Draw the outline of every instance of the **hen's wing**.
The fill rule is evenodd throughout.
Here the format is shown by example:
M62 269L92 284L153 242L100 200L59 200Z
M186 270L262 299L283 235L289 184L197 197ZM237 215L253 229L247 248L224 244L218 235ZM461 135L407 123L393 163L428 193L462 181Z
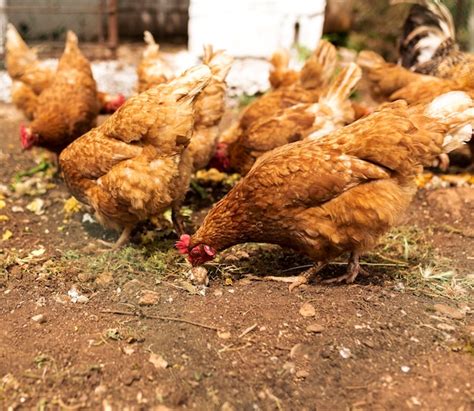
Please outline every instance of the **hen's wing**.
M191 103L198 94L209 82L211 75L209 68L203 64L188 70L181 76L168 83L155 86L143 93L129 99L101 126L101 131L110 138L115 138L128 143L141 141L146 144L151 144L163 151L171 153L182 150L189 142L193 121L193 107Z

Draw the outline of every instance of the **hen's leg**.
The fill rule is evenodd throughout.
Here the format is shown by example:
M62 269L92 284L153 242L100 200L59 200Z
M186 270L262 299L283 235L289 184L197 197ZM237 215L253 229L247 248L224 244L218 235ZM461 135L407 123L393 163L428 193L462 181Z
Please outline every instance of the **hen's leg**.
M133 228L129 226L124 228L119 238L118 239L115 243L110 243L102 240L98 240L100 243L108 247L113 251L115 251L119 249L129 242L131 233Z
M368 274L360 265L359 260L360 254L356 251L351 253L348 264L346 273L340 276L322 281L322 283L326 284L345 281L347 283L353 283L356 278L359 274L368 275Z
M306 271L297 276L286 277L272 276L267 276L263 277L263 280L271 281L286 282L290 283L289 288L290 293L294 289L304 284L310 283L312 279L316 276L319 271L328 264L325 262L319 262L312 267Z
M172 205L172 220L174 228L179 238L182 234L185 234L183 219L182 215L180 211L180 207L177 205Z

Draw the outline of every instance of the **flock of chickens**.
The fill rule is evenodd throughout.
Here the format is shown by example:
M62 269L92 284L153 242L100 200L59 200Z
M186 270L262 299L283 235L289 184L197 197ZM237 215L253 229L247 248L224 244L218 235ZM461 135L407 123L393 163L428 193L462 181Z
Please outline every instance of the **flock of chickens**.
M362 270L359 263L360 255L374 246L379 238L397 222L416 192L415 179L423 167L446 162L446 154L470 140L474 123L474 56L460 52L454 40L454 27L448 10L438 0L425 0L413 6L405 23L400 49L401 65L388 63L375 53L367 51L360 52L357 62L338 68L336 47L322 39L300 71L289 69L289 53L284 50L276 51L271 59L270 81L272 89L245 108L235 123L221 134L218 126L226 108L226 77L234 60L223 51L205 47L202 63L176 76L160 56L159 47L149 32L145 33L146 48L137 69L139 94L127 99L98 92L89 63L79 49L76 35L68 31L66 46L55 73L45 68L10 24L7 37L7 69L13 80L12 99L32 122L20 130L22 147L42 146L58 154L61 173L70 191L77 199L93 208L99 223L122 232L114 248L124 245L138 223L160 215L171 207L174 227L180 238L175 247L195 266L202 265L230 246L247 242L274 243L308 255L316 262L312 268L296 277L278 279L290 282L290 290L309 281L333 259L345 253L350 254L347 272L342 276L328 280L352 282ZM194 171L210 166L226 171L237 171L244 177L210 211L199 229L191 236L185 233L180 210ZM372 96L384 104L372 109L356 103L349 98L363 75L370 82ZM95 128L98 112L114 113Z

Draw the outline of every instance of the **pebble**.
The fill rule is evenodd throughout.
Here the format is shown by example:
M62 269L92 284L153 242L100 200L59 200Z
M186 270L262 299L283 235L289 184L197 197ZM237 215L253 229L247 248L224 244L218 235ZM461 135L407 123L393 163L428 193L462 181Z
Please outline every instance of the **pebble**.
M464 313L456 308L443 304L435 304L434 307L435 311L436 311L444 315L454 319L463 319L465 315Z
M150 362L158 369L164 369L168 367L168 362L160 355L153 353L152 352L149 358L149 362Z
M316 312L314 307L311 303L307 302L301 306L301 307L299 311L300 315L301 315L304 317L310 317L315 316Z
M138 301L138 304L143 306L144 305L154 305L158 303L159 299L159 294L153 291L149 290L141 290L141 295Z
M300 370L296 372L296 377L299 378L304 379L308 377L309 376L309 372L305 370Z
M314 324L311 324L306 327L306 331L308 332L317 333L322 333L320 332L324 331L324 327L321 325L317 323L312 323Z
M31 318L33 321L41 324L46 322L46 318L43 314L39 314L32 317Z

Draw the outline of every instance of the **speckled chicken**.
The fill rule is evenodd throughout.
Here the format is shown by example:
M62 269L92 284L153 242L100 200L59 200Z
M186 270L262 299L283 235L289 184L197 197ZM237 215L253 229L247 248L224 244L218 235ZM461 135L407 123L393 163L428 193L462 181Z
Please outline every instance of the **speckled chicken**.
M404 24L403 33L399 42L399 63L403 66L418 73L449 79L463 76L470 71L474 71L474 54L461 51L459 46L456 42L456 32L452 16L449 10L441 1L433 0L392 0L391 4L406 3L417 3L412 6Z
M77 36L70 30L67 34L66 47L60 60L53 82L39 96L34 114L34 118L29 127L21 127L21 142L24 150L35 146L43 147L59 154L65 147L78 137L88 131L95 125L97 116L100 108L98 102L96 84L88 61L79 50Z
M161 214L170 206L179 193L179 166L183 152L188 145L192 136L195 116L194 109L195 99L212 78L208 66L200 65L189 70L175 80L155 86L140 94L129 99L122 107L103 123L75 141L60 155L60 163L66 183L74 196L81 201L92 206L99 223L122 232L115 246L119 247L127 242L131 232L137 223Z
M361 271L359 256L374 247L378 239L397 222L410 203L416 191L415 176L440 153L450 151L470 139L474 122L474 106L470 96L461 92L451 92L437 98L429 104L410 107L404 100L386 104L372 114L325 137L315 140L305 140L282 146L260 157L250 172L220 201L213 207L196 233L191 236L183 235L177 245L178 251L187 255L192 265L200 265L214 258L217 252L237 244L249 242L272 243L306 254L314 260L315 266L299 276L279 279L291 282L290 289L309 281L333 259L347 252L350 256L346 274L330 281L352 282Z
M280 111L270 118L264 118L255 122L240 135L236 142L229 146L229 159L231 169L235 170L244 175L248 172L258 157L275 148L308 137L313 139L318 138L354 121L354 111L348 98L361 77L361 69L354 63L349 63L335 78L327 90L322 94L317 103L309 104L299 104Z
M138 92L140 93L148 89L153 86L166 82L174 77L173 73L169 65L163 58L159 50L159 44L156 43L153 36L149 31L144 31L144 38L146 46L143 52L142 57L137 67L138 85Z

